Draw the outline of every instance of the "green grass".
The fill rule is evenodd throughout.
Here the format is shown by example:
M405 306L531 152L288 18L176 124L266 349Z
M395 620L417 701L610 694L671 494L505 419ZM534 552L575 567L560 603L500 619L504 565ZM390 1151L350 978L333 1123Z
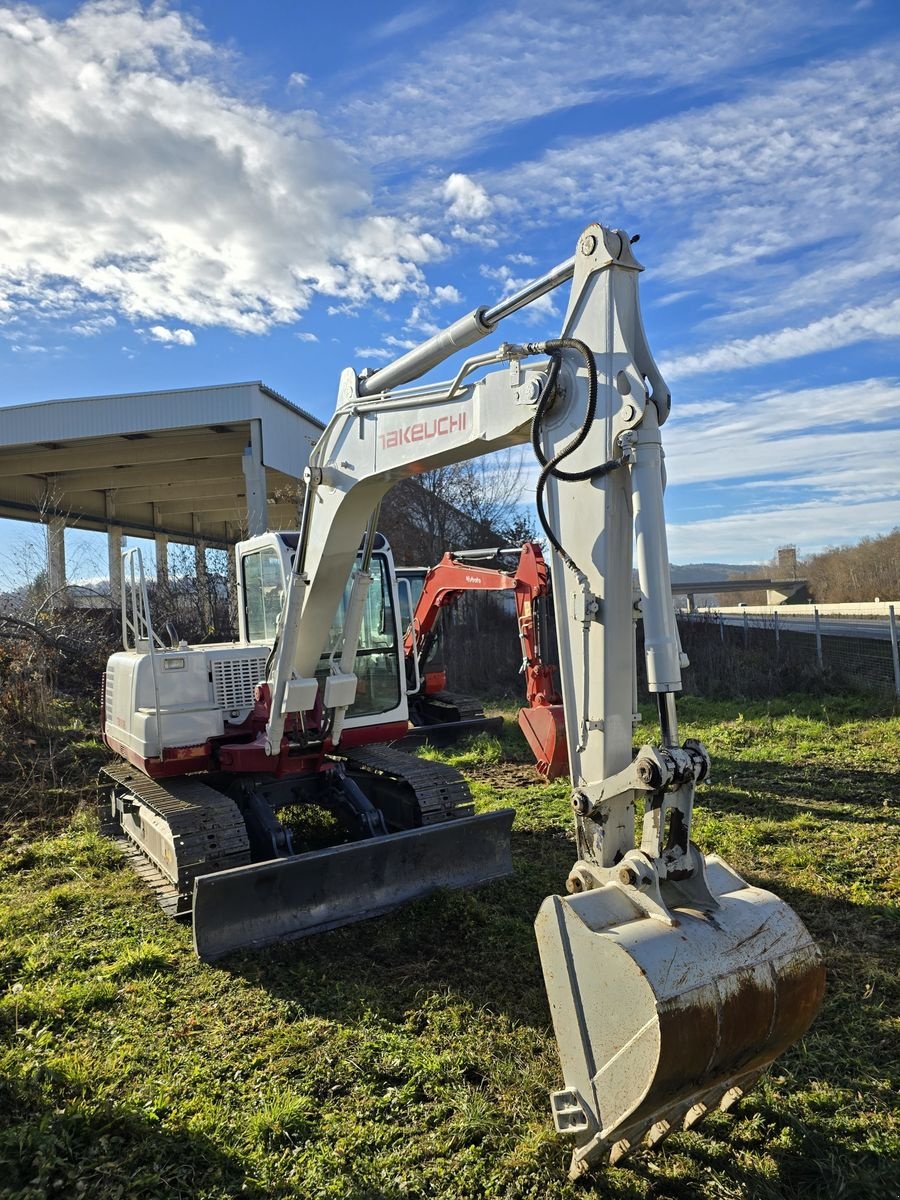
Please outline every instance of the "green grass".
M825 1009L809 1033L736 1108L576 1187L565 1181L569 1144L553 1132L546 1096L561 1080L531 925L541 898L561 889L573 857L567 787L532 777L526 748L513 727L440 755L468 773L480 806L516 805L515 878L473 893L442 893L391 916L211 967L193 959L188 929L167 920L96 828L96 814L83 804L85 781L96 765L96 744L85 732L67 741L68 771L54 796L58 817L7 821L0 856L0 1197L338 1197L353 1200L408 1197L601 1198L891 1198L898 1195L898 838L900 720L886 709L874 717L861 702L792 700L741 706L687 698L680 709L684 734L702 737L714 757L713 781L701 790L695 835L704 849L721 852L737 870L790 900L820 942L829 963Z

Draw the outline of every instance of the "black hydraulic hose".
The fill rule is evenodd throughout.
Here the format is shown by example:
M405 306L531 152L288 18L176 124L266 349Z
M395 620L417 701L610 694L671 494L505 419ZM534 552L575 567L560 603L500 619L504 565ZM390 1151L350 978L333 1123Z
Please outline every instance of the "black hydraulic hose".
M548 353L551 358L551 365L537 405L531 428L531 443L536 457L542 468L536 487L536 507L540 523L550 543L573 570L580 572L578 566L564 548L550 525L544 506L544 492L550 476L565 482L577 482L600 478L621 467L623 459L617 458L581 471L565 471L560 469L559 464L581 446L588 434L596 415L597 393L596 363L590 347L580 339L565 338L530 344L525 348L532 354ZM543 422L562 364L563 350L574 350L584 358L588 373L588 401L582 425L570 441L548 461L541 445Z

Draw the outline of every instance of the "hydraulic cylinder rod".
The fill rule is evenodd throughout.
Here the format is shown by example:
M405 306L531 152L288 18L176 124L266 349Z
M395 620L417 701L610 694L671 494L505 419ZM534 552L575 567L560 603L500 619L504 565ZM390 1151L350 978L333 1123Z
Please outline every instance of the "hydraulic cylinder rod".
M372 396L402 385L422 375L457 352L491 333L500 321L573 277L575 261L574 256L490 308L480 307L454 322L391 363L359 381L359 397Z

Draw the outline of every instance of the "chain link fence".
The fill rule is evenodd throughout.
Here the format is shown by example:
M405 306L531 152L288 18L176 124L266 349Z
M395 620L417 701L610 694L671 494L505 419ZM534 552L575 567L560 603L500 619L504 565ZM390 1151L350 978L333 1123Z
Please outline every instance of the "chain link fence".
M727 618L713 613L679 617L680 636L693 666L686 674L687 689L716 694L774 695L781 691L812 691L840 689L900 695L900 663L898 659L897 624L892 611L889 626L872 624L872 629L838 633L829 630L829 619L816 616L813 628L797 629L789 617L746 615L742 618Z
M900 695L900 665L897 660L896 638L839 635L829 630L827 617L819 622L819 632L793 629L790 618L753 615L728 619L712 614L679 614L679 632L691 665L683 673L684 692L712 697L763 699L794 692L821 694L845 691ZM474 593L443 612L441 642L436 657L446 669L448 688L485 697L525 698L515 613L491 594ZM542 625L543 660L554 665L558 664L551 608L545 601ZM646 695L641 622L636 627L637 671L640 694Z

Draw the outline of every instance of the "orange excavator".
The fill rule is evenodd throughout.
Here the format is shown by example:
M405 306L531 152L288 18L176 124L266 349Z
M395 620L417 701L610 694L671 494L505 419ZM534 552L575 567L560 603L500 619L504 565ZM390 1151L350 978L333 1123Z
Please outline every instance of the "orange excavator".
M537 771L550 780L567 772L568 760L562 701L554 680L554 668L543 660L537 605L550 594L549 570L538 543L528 541L520 548L496 548L447 552L438 564L428 570L398 568L398 580L409 579L410 588L421 588L413 609L410 598L411 618L404 637L411 718L425 728L462 731L486 728L486 719L468 713L465 700L446 693L446 671L429 661L437 641L440 614L464 593L474 591L511 592L514 598L522 659L521 673L525 676L527 705L518 710L518 724L535 756ZM515 553L520 557L513 572L484 564Z

